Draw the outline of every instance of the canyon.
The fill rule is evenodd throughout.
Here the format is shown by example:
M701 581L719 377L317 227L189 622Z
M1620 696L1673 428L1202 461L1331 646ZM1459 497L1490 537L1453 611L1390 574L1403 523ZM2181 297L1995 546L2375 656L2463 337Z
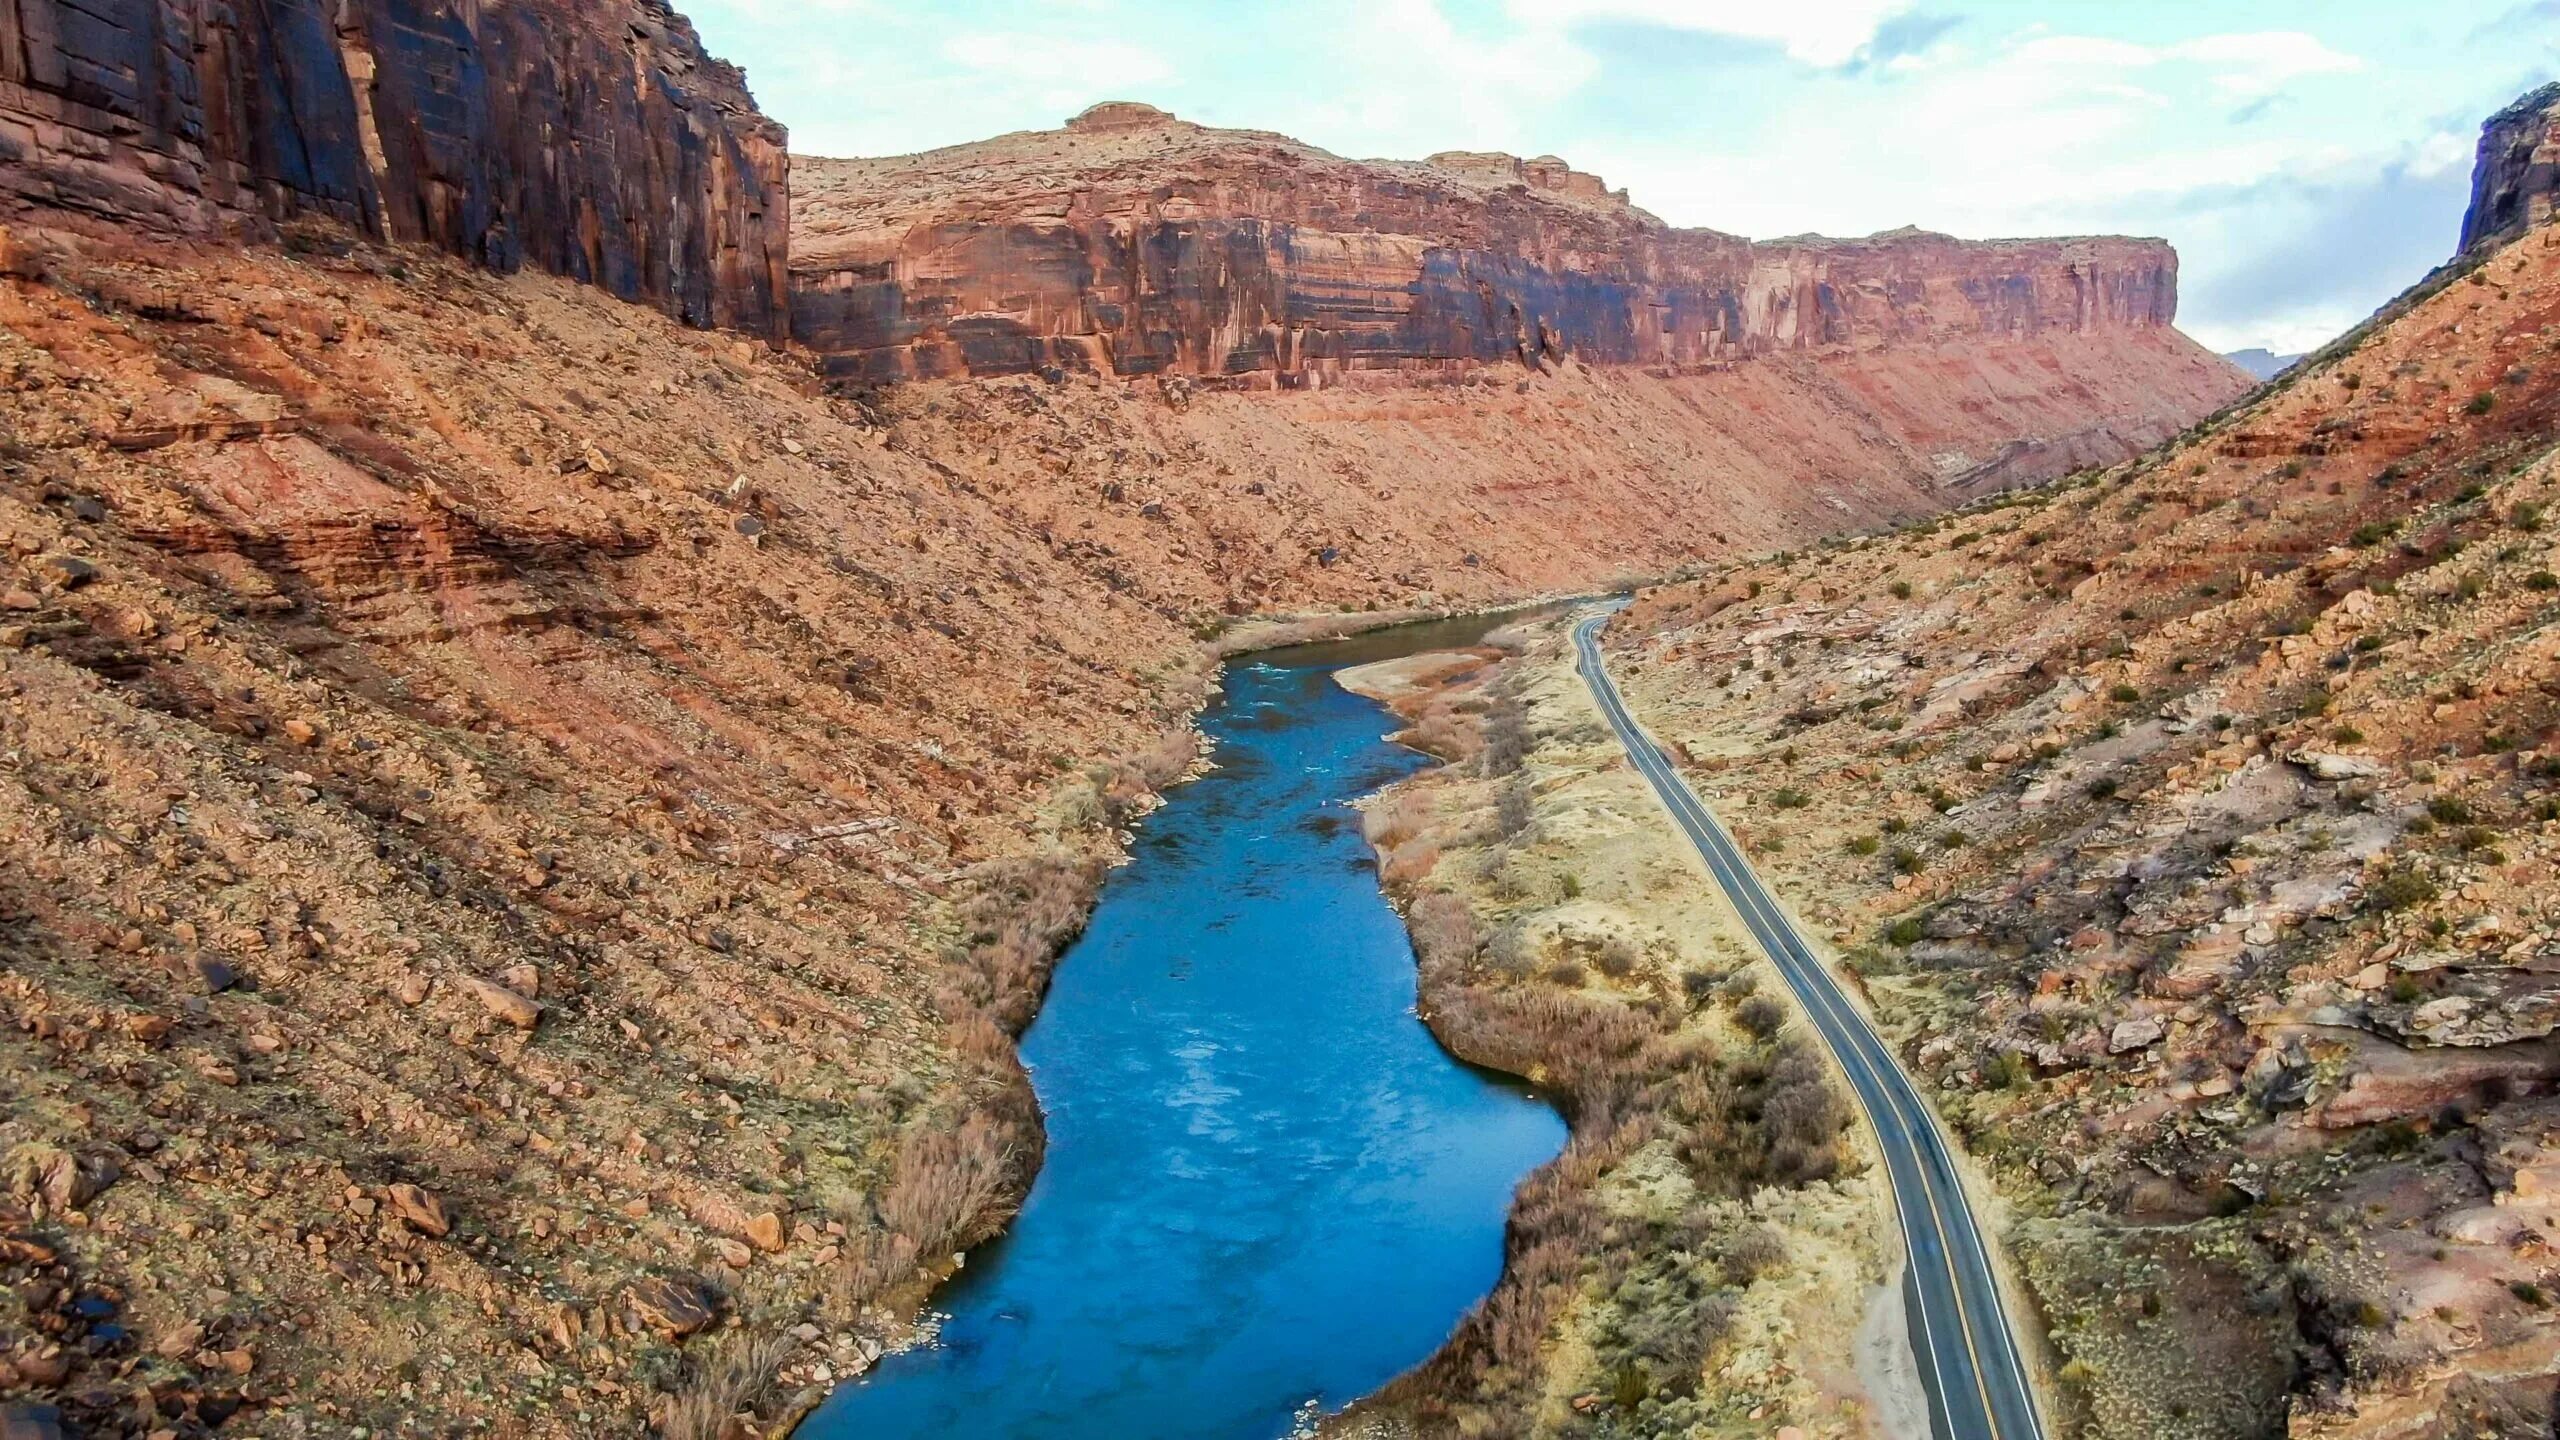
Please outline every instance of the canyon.
M2554 970L2560 927L2548 897L2560 863L2560 688L2555 688L2553 504L2560 499L2560 238L2541 209L2495 231L2259 394L2142 459L1881 533L1722 566L1693 582L1642 590L1609 637L1631 703L1798 913L1810 920L1981 1168L1980 1189L2006 1211L2007 1249L2051 1339L2056 1422L2086 1437L2544 1435L2553 1423L2560 1330L2553 1322ZM2518 195L2552 96L2542 91L2489 122L2480 191ZM1531 772L1571 774L1586 750L1562 724ZM1561 650L1526 646L1547 668L1512 683L1548 690ZM1660 901L1626 923L1660 926Z
M964 1251L1003 1227L1042 1153L1038 1116L1011 1047L1128 828L1194 760L1191 724L1222 656L1274 636L1605 587L1930 516L1969 496L2139 454L2245 392L2246 379L2174 331L2176 258L2155 241L1748 240L1666 228L1560 162L1470 154L1383 165L1115 106L1056 136L991 142L1020 165L808 160L655 0L0 3L0 894L0 1270L0 1396L11 1422L110 1436L264 1423L325 1431L717 1434L740 1412L776 1420L874 1363Z

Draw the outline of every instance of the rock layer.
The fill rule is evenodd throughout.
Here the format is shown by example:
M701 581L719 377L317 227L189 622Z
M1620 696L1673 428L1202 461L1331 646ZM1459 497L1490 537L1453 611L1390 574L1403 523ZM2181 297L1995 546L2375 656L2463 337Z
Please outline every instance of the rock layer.
M297 216L329 216L381 238L430 244L505 271L529 264L653 304L688 322L784 336L788 201L784 130L756 111L738 70L706 55L690 24L658 0L102 0L0 0L0 207L78 213L110 222L187 234L268 237Z
M2530 92L2484 123L2476 161L2473 192L2462 233L2463 251L2503 242L2552 217L2555 191L2560 191L2560 82Z
M1893 344L2167 330L2175 316L2177 256L2164 241L2106 238L1969 243L1910 229L1853 241L1806 237L1759 243L1708 230L1672 228L1558 159L1450 152L1422 162L1349 161L1274 134L1204 128L1138 105L1112 104L1047 131L888 160L796 160L792 324L839 378L869 381L1058 369L1235 378L1287 386L1323 384L1357 371L1436 371L1516 361L1536 368L1568 355L1590 363L1696 367L1781 351L1840 352Z

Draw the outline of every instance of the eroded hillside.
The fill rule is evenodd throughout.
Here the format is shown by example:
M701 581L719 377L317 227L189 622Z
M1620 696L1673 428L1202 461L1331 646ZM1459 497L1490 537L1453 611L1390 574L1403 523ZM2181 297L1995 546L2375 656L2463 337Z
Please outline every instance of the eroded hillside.
M2142 461L1875 539L1829 544L1643 594L1610 634L1629 697L1800 910L1831 928L1883 1021L2019 1215L2007 1239L2062 1360L2060 1395L2075 1433L2108 1436L2546 1434L2560 1357L2551 1244L2560 923L2549 902L2560 853L2560 588L2548 514L2560 495L2560 236L2546 226L2428 284L2258 400Z
M964 375L1084 372L1254 390L1400 386L1489 375L1509 379L1569 362L1643 370L1716 407L1756 410L1793 445L1827 449L1832 429L1879 432L1917 451L1930 477L1994 486L2127 458L2246 389L2245 376L2175 331L2177 256L2162 240L2103 237L1972 242L1910 229L1856 239L1763 240L1668 226L1559 160L1451 152L1416 162L1349 160L1274 133L1209 128L1127 103L1098 106L1056 131L1023 132L922 154L871 159L795 158L792 328L834 379L851 384ZM1736 466L1734 484L1776 489L1786 465ZM1821 404L1767 400L1810 391Z
M1181 767L1213 630L1224 615L1488 602L1927 511L1934 492L1879 463L1880 439L1846 433L1782 494L1724 486L1720 460L1784 445L1760 418L1658 379L1574 368L1532 381L1383 395L1218 396L1029 378L902 388L867 406L828 397L790 361L546 276L499 277L314 230L293 251L200 252L20 229L0 292L6 351L7 765L8 1132L24 1274L52 1275L10 1320L14 1381L100 1422L148 1384L208 1417L244 1401L359 1425L492 1412L518 1433L585 1433L576 1415L633 1417L711 1371L709 1341L668 1342L719 1309L766 1336L815 1321L782 1365L801 1384L848 1371L911 1279L999 1220L1038 1147L1006 1045L1117 824Z

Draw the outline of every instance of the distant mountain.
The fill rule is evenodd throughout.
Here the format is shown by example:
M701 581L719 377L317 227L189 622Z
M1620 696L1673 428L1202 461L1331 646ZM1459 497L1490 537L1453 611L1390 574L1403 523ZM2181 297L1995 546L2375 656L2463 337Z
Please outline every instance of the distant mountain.
M2262 382L2271 379L2303 358L2300 354L2279 356L2263 348L2252 348L2226 353L2223 357Z

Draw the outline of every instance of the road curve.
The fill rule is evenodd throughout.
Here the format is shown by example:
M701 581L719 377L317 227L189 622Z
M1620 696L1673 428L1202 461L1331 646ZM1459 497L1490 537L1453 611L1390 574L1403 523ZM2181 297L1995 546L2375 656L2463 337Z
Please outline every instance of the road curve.
M1909 1326L1937 1440L2043 1440L2044 1430L1984 1240L1955 1171L1946 1137L1910 1078L1852 1004L1722 826L1635 722L1604 668L1597 635L1618 606L1579 623L1573 633L1583 676L1630 758L1695 847L1727 898L1777 968L1840 1064L1877 1136L1906 1242L1905 1297Z

